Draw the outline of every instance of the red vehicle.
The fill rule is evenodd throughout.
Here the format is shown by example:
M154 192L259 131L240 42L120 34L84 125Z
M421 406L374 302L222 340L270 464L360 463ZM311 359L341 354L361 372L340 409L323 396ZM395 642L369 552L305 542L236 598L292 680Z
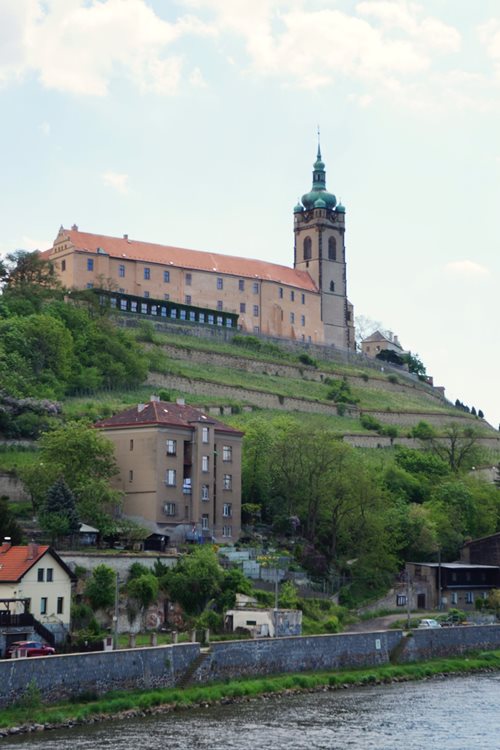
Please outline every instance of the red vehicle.
M55 649L41 642L35 641L19 641L11 644L7 650L6 657L8 658L12 658L15 651L22 651L26 657L35 657L55 654Z

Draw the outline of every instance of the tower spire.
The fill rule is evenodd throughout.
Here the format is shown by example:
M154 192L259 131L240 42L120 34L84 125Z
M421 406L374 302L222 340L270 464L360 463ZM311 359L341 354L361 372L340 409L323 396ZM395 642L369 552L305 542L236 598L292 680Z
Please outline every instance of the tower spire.
M318 123L317 128L318 147L317 152L317 160L321 160L321 156L320 139L320 126Z

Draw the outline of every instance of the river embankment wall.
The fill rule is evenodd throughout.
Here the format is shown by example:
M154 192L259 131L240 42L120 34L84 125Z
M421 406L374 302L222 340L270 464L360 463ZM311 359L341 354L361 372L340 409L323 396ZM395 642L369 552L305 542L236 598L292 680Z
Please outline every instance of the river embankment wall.
M55 702L77 696L87 691L102 694L113 689L149 689L179 686L192 682L199 684L228 679L260 677L275 674L335 670L344 668L380 666L393 661L404 663L420 661L437 657L454 656L473 651L500 649L500 624L412 631L408 634L400 630L218 642L212 644L208 650L195 643L26 659L3 660L0 664L0 706L7 706L21 699L29 683L36 685L47 702Z

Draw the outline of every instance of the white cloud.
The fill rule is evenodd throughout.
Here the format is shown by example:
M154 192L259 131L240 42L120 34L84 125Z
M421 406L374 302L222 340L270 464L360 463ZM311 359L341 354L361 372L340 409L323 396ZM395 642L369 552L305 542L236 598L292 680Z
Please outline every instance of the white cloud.
M46 122L48 121L43 121L40 125L40 130L44 136L48 137L49 136L51 132L51 128L50 123Z
M128 184L129 176L123 173L119 173L108 171L101 175L102 182L107 186L110 187L116 191L121 194L128 194Z
M193 87L198 88L207 88L207 83L203 76L203 75L199 67L195 67L192 71L189 77L189 82Z
M181 36L189 34L210 34L210 30L199 19L184 17L173 23L162 20L144 0L2 0L0 10L0 82L18 78L29 71L34 71L45 87L76 94L102 96L106 94L114 77L126 77L141 89L170 94L175 92L179 84L182 62L181 57L171 51L171 47Z
M468 277L485 277L490 275L490 271L484 266L473 261L467 260L448 262L445 267L446 272L455 276Z

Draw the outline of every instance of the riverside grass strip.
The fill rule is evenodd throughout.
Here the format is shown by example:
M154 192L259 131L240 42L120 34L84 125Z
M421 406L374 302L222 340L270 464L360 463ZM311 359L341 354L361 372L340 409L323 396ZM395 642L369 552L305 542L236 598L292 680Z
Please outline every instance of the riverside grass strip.
M380 667L272 676L263 678L235 680L182 689L175 688L134 691L114 691L99 697L87 692L65 703L48 706L42 705L42 696L33 682L28 685L24 696L17 706L2 710L0 717L0 736L76 726L103 720L132 718L151 714L225 703L233 703L273 696L288 695L301 692L330 690L426 679L469 673L500 670L500 650L496 650L402 665L385 665Z

